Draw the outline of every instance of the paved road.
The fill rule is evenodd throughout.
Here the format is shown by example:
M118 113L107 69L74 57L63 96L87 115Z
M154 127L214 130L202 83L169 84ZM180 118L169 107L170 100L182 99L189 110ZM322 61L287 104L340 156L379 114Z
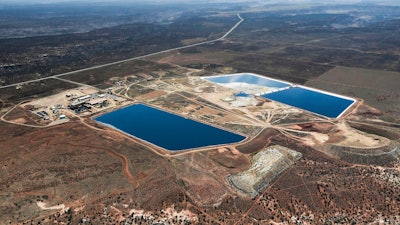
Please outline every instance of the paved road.
M148 57L160 54L188 48L203 45L212 43L223 40L225 38L237 28L244 20L240 15L241 14L236 14L239 19L239 20L233 27L222 36L219 38L194 44L178 47L165 50L140 56L135 57L123 60L113 62L95 66L77 70L59 74L46 77L17 83L12 84L3 86L0 86L0 89L10 87L21 85L33 82L55 78L80 72L86 71L90 70L104 67L118 64L131 61Z

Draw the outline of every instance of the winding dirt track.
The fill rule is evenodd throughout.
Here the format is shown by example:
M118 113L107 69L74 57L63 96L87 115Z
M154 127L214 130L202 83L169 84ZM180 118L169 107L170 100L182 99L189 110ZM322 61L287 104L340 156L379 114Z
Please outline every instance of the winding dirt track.
M131 173L129 168L129 164L128 160L125 155L121 154L118 153L111 149L105 147L92 145L87 145L68 143L64 143L75 147L81 147L97 149L103 150L110 154L111 155L116 157L120 159L122 164L122 171L125 177L128 179L129 183L133 184L138 185L138 181L139 179L134 177Z
M196 210L200 212L209 219L216 223L220 225L224 225L225 223L220 222L218 219L213 216L209 214L205 211L196 205L186 200L186 190L180 185L178 185L178 186L180 190L183 194L184 198L184 202L186 203L186 210L190 210L190 207L195 209ZM166 167L167 171L174 174L175 178L176 178L176 176L174 170L172 169L170 164L169 163ZM174 179L176 180L178 179Z
M256 204L258 204L261 198L268 192L270 188L274 186L275 182L276 183L286 174L293 169L293 167L288 169L275 179L275 181L265 189L262 193L261 195L260 193L257 197L252 203L249 207L243 214L239 220L234 223L235 224L233 225L242 224L242 222L248 215Z

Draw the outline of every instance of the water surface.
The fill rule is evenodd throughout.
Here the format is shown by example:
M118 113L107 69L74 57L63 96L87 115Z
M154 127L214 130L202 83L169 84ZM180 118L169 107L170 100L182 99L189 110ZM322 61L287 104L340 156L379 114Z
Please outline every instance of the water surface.
M128 134L136 137L168 150L174 151L201 147L239 142L245 139L245 137L237 134L183 117L142 104L135 104L100 116L95 118L95 120L104 124L109 125Z
M275 92L262 95L262 97L289 105L321 115L331 118L336 118L342 114L346 109L352 105L356 101L349 99L340 97L321 92L308 89L300 87L291 87L291 88L280 91Z

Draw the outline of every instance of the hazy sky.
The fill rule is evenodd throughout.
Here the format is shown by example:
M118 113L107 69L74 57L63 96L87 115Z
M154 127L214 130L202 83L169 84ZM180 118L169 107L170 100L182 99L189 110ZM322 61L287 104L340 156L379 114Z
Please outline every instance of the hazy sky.
M136 3L140 2L155 3L183 2L189 3L193 3L197 2L202 3L208 3L206 2L213 3L222 2L226 3L245 2L256 2L266 4L284 3L289 4L314 3L325 4L329 4L364 3L376 3L392 5L400 5L400 0L331 0L327 1L323 0L0 0L0 4L13 4L11 3L20 4L32 4L39 3L46 4L50 3L71 2L87 3L100 2L111 2Z
M164 3L169 2L188 2L188 3L197 1L198 2L254 2L275 3L302 3L307 2L322 3L326 2L335 3L348 3L353 2L351 3L370 2L396 2L396 0L332 0L328 1L314 0L138 0L134 1L128 0L86 0L82 1L74 0L2 0L1 2L14 3L18 2L19 3L32 3L34 2L39 3L43 3L66 2L113 2L117 1L122 2L164 2Z

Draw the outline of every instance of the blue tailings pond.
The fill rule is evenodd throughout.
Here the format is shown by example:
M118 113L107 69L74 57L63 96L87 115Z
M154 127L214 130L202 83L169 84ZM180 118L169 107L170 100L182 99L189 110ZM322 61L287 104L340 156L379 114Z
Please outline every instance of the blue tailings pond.
M279 102L302 109L308 111L331 118L336 118L340 116L343 112L355 102L354 100L339 97L313 90L300 87L291 87L291 88L280 91L262 95L262 97Z
M109 126L135 137L170 151L176 151L195 148L217 145L227 144L239 142L245 139L246 137L230 132L199 122L148 106L141 104L136 104L96 117L95 120L101 123Z
M271 78L249 73L243 73L241 74L235 74L206 77L204 79L214 83L227 85L226 84L241 82L247 84L264 86L272 89L268 92L254 94L262 97L282 103L326 117L333 118L338 118L348 110L356 101L355 99L315 89L308 88L303 86L292 84L288 82L276 80ZM238 90L241 91L246 92L245 86L242 90Z

